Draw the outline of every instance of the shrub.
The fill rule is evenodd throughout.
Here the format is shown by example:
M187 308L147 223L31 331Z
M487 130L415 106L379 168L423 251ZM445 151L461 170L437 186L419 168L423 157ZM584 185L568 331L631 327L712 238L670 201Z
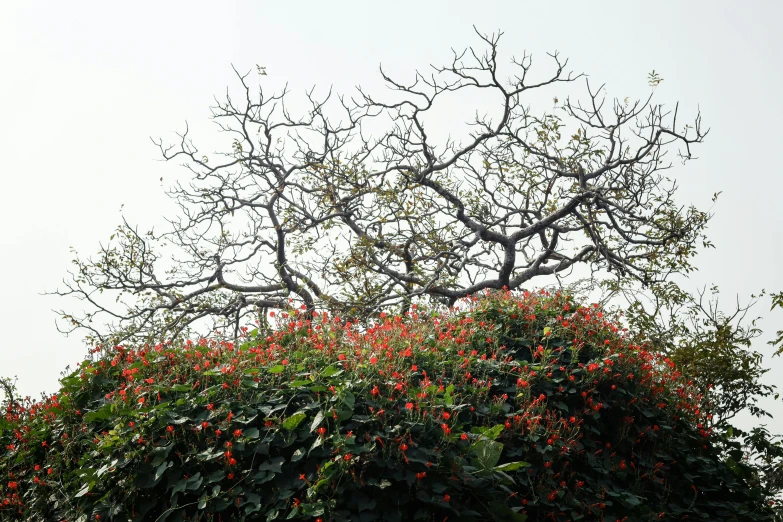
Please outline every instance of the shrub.
M0 520L185 520L432 521L699 520L772 520L760 489L741 478L745 470L722 463L711 439L708 414L671 362L636 345L595 306L580 306L564 294L499 292L468 300L467 309L442 316L412 313L406 318L382 316L364 329L323 312L306 321L296 311L282 316L274 332L246 332L241 344L203 339L177 347L166 345L97 350L73 373L63 378L60 392L40 402L8 401L0 429Z

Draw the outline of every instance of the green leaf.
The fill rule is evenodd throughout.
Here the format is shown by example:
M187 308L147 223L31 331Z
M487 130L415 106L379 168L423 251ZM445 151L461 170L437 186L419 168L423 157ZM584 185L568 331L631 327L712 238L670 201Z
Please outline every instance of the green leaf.
M226 476L226 472L223 470L217 470L210 473L207 478L208 483L220 482ZM221 486L215 486L218 488ZM213 495L215 494L213 491Z
M305 413L299 412L289 417L282 423L282 427L290 431L294 430L307 416Z
M475 427L471 428L471 433L482 435L481 436L486 439L495 440L501 434L504 429L504 425L496 425L490 428L486 427Z
M175 495L180 492L184 492L187 485L187 479L183 478L179 479L172 489L171 496L173 499Z
M76 493L75 497L78 498L83 496L89 492L91 484L85 484L80 491Z
M167 468L174 463L165 462L160 464L154 472L146 471L139 473L135 476L134 482L139 488L146 489L155 487L160 481Z
M483 439L474 443L476 455L473 463L477 463L477 467L485 471L489 471L493 469L497 463L501 455L504 445L492 440Z
M270 368L269 368L268 372L274 374L278 374L283 372L285 368L285 366L281 365L277 365Z
M221 457L222 453L215 450L216 449L211 447L196 454L196 459L203 462L208 462L216 459Z
M282 465L286 460L282 457L275 457L263 463L259 467L259 471L271 471L274 473L281 473L282 469Z
M526 522L528 518L527 515L519 513L514 511L502 502L494 502L489 505L489 507L495 521L510 522Z
M169 454L174 446L175 445L171 443L167 443L166 445L154 447L150 454L152 457L151 465L156 466L160 464L166 460Z
M454 385L449 385L446 389L444 397L444 403L449 406L453 405L454 401L453 397Z
M355 405L355 397L353 393L347 390L346 390L343 398L343 402L344 404L348 409L353 410Z
M173 466L173 462L163 462L157 466L154 477L154 480L157 482L162 477L165 472L169 467Z
M245 514L249 514L258 511L262 506L262 501L260 495L250 492L246 492L245 495L244 510Z
M186 490L197 490L200 486L203 480L199 471L195 475L186 480Z
M256 485L264 483L274 479L275 474L267 471L259 471L249 480Z
M342 422L349 419L353 416L354 410L351 408L342 408L337 412L338 420Z
M328 367L324 369L321 373L321 377L327 378L330 377L337 375L343 372L344 371L340 369L333 366L328 366Z
M507 463L497 466L494 468L496 471L500 471L507 472L515 470L519 468L524 467L530 466L530 464L526 462L522 461L513 462Z
M311 446L308 453L319 447L323 444L323 437L320 437L320 436L315 438L315 440Z
M114 414L111 409L112 404L110 403L98 409L84 414L83 419L85 423L89 423L109 419L114 417Z
M316 415L312 423L311 422L310 431L311 433L315 431L321 424L323 421L325 417L322 411L319 411Z

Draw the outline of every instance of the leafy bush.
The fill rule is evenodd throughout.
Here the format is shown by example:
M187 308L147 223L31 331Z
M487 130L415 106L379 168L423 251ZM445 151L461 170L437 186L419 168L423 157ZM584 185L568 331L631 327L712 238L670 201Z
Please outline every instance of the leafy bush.
M41 402L8 400L0 429L0 520L184 520L433 521L698 520L773 520L761 488L746 481L747 470L740 460L723 463L715 449L701 401L668 360L636 345L595 306L579 306L565 295L496 293L467 301L467 309L442 316L382 317L364 329L323 313L307 321L295 311L281 316L274 332L247 332L241 344L205 339L179 347L165 345L97 350L73 373L62 379L62 391Z

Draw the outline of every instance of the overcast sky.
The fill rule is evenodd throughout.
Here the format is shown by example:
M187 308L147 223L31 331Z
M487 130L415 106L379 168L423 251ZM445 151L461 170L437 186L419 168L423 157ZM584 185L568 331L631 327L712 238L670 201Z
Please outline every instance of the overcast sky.
M710 209L712 194L721 191L708 232L716 248L699 254L689 288L717 283L727 301L766 289L783 291L783 244L780 240L782 173L776 154L782 137L783 33L780 29L783 1L517 1L277 2L211 2L190 0L181 2L100 2L3 2L0 8L0 98L4 105L0 129L0 269L2 275L0 375L17 376L20 393L33 396L56 391L61 370L81 360L86 352L79 336L64 337L56 330L53 310L65 304L41 293L59 288L71 262L70 247L91 255L125 217L142 228L160 224L173 209L163 190L170 181L184 173L176 164L161 162L149 136L172 140L187 120L198 145L207 150L218 142L207 116L214 97L237 85L231 65L244 72L265 65L271 86L287 82L295 95L315 85L348 94L357 84L379 91L378 65L405 78L431 63L445 63L453 49L479 44L471 26L485 32L504 31L501 47L507 58L528 51L545 71L547 52L559 51L574 71L587 73L595 84L606 83L609 96L639 98L648 95L647 74L654 69L665 79L656 92L656 101L679 105L691 115L700 108L710 136L696 151L699 160L670 171L681 185L677 201ZM755 347L769 356L768 339L783 326L783 313L771 312L765 299L755 309L765 333ZM767 358L768 383L783 382L783 358ZM455 105L439 125L450 132L453 118L472 116L474 108ZM783 409L779 403L766 405L779 417L772 430L783 433Z

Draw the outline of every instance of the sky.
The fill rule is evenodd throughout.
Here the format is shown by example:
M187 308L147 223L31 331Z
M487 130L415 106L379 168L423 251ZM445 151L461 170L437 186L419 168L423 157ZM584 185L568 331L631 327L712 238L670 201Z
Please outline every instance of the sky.
M175 208L163 190L186 173L176 164L163 162L149 137L173 140L187 123L198 145L205 150L222 145L208 116L213 101L237 85L232 66L242 72L265 66L271 86L286 83L297 97L313 86L350 94L357 84L374 93L382 89L378 66L405 79L432 63L445 64L454 49L479 45L473 26L486 33L502 31L501 49L507 60L526 51L545 69L547 52L559 51L575 72L585 72L595 84L605 83L610 97L637 99L648 95L647 74L654 69L664 80L656 90L656 101L671 106L677 101L689 115L700 109L710 134L696 152L699 159L670 171L681 187L676 200L714 212L708 233L716 248L701 252L694 263L700 268L685 285L692 290L716 283L729 306L737 295L742 302L762 290L783 291L780 195L783 191L783 172L773 153L779 146L783 108L778 93L783 81L783 35L778 26L783 14L783 3L776 1L558 1L427 1L367 2L343 1L211 2L190 0L159 2L3 2L0 6L0 98L5 106L0 123L0 260L3 296L0 300L0 376L17 376L20 394L34 396L57 391L61 370L80 361L87 351L78 334L65 337L56 329L54 310L69 304L45 293L61 288L73 258L70 248L92 255L124 217L142 228L162 225ZM769 312L770 300L764 299L752 310L764 332L753 347L766 355L767 383L783 382L783 358L772 358L768 342L783 325L783 312ZM460 119L471 118L474 108L456 102L436 126L445 133ZM779 419L768 423L773 432L783 433L783 404L769 402L764 405ZM713 206L712 194L721 191L721 196Z

